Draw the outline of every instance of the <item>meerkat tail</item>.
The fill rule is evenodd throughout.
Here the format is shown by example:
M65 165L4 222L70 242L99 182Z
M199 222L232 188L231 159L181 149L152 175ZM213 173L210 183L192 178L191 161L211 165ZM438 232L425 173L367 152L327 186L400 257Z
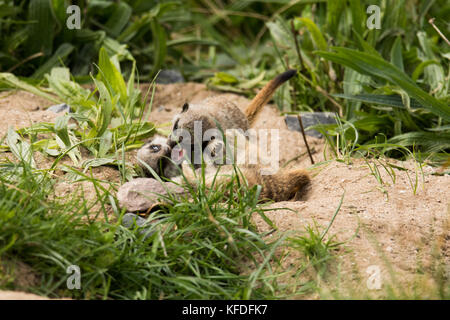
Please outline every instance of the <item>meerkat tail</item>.
M245 114L248 120L250 126L251 126L259 112L265 104L267 104L278 87L291 78L295 75L297 71L291 69L279 75L268 83L254 98L246 108L245 110Z
M263 186L261 194L261 198L266 198L271 199L275 201L285 201L300 196L306 192L305 186L310 183L310 179L309 175L307 171L303 169L292 169L290 170L284 170L281 172L271 175L261 176L261 183Z

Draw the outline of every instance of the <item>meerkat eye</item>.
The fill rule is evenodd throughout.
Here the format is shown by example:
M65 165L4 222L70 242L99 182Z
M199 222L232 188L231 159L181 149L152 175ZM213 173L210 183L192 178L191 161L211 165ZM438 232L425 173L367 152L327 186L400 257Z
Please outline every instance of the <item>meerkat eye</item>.
M189 107L189 105L190 104L186 103L182 106L182 113L187 111Z
M179 119L177 120L176 121L173 127L173 131L178 129L178 127Z
M156 145L152 144L154 145L150 145L150 148L152 152L159 152L161 150L161 146L160 145Z

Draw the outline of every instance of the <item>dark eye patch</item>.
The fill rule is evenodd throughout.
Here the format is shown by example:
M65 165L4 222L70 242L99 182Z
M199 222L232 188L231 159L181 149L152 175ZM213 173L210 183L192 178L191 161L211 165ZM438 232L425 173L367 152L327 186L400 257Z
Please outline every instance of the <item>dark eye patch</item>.
M153 144L149 146L150 150L153 152L159 152L161 149L161 145L157 145Z
M177 130L178 128L179 119L177 120L176 121L173 127L173 130Z

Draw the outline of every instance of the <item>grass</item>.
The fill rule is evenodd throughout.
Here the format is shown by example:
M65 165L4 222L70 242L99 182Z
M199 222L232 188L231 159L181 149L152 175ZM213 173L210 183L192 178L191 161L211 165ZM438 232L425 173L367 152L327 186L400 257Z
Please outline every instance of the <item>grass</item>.
M336 258L335 251L343 244L334 240L335 236L330 236L326 241L325 237L327 234L341 208L345 193L344 193L337 208L326 229L320 232L317 224L314 220L314 226L305 226L306 235L294 237L289 239L292 247L300 251L306 258L306 263L314 267L314 269L318 272L319 276L325 275L331 262Z
M40 280L26 290L53 297L170 299L177 298L227 299L242 298L265 299L284 296L271 265L277 262L275 251L284 241L269 243L254 229L249 216L265 213L256 200L259 189L248 189L237 180L210 193L202 187L188 190L194 201L173 200L174 204L158 212L159 221L149 226L154 235L146 239L136 230L125 229L120 223L122 212L117 209L114 196L116 184L93 178L92 168L108 165L119 169L121 184L137 175L135 168L127 161L126 152L138 147L158 129L149 118L155 91L154 83L161 69L177 69L188 81L203 81L209 88L240 93L250 97L269 80L289 67L299 70L297 77L281 88L273 98L282 113L297 113L301 111L334 111L338 116L336 125L316 126L323 134L334 159L348 163L355 157L363 157L382 191L387 182L382 176L383 169L395 184L395 169L406 170L413 194L418 190L423 164L448 164L450 147L449 82L449 47L440 33L447 36L450 5L444 0L427 1L399 0L393 5L387 0L342 1L328 0L294 1L175 1L163 3L136 0L116 1L81 1L82 30L65 29L67 1L32 0L26 1L0 0L0 90L22 89L57 103L69 104L72 112L61 116L53 123L41 123L9 133L0 142L0 152L12 152L18 161L0 164L0 262L9 266L19 261L29 265ZM328 261L335 261L333 252L338 243L310 225L305 234L289 241L322 273L328 273ZM91 203L82 192L63 199L54 198L57 170L63 170L67 180L91 183L96 199ZM65 268L71 264L79 264L84 278L81 291L68 291L65 286ZM380 30L366 29L366 6L379 4L382 13ZM0 271L0 288L19 289L14 275ZM38 168L33 156L37 151L54 160L49 171ZM411 172L393 163L390 159L414 159L415 171ZM147 93L136 89L140 82L153 82ZM248 275L239 269L246 264L254 266ZM62 165L61 159L71 158L72 165ZM298 291L309 291L307 284ZM434 26L427 22L434 17Z
M60 159L64 156L69 156L74 166L83 168L85 171L92 167L97 167L103 165L114 165L120 167L123 181L131 179L135 174L134 170L123 159L124 152L141 146L144 140L153 134L156 128L152 123L142 120L148 117L148 112L144 114L150 90L154 90L150 99L150 106L155 88L153 83L143 97L139 89L135 88L135 76L134 72L127 84L120 72L120 66L116 67L114 59L109 57L103 47L100 52L97 77L91 77L95 85L93 90L85 89L71 79L70 71L66 68L54 68L46 77L49 87L46 93L41 87L32 87L35 94L46 97L49 91L55 95L63 102L70 106L70 111L56 118L55 123L41 123L19 130L19 134L30 138L32 150ZM30 86L10 74L0 74L0 78L15 86L26 90ZM14 139L8 137L7 144L9 150L16 149L15 145L20 140L15 133L10 132L7 137L14 135ZM82 158L82 148L88 151L92 158L87 160ZM36 137L43 134L47 135L46 139Z
M445 0L419 4L414 0L400 0L392 8L387 0L369 1L263 1L225 2L176 1L159 4L134 0L115 2L81 2L82 30L65 29L65 2L38 0L32 4L27 1L1 1L1 27L0 69L22 76L23 83L19 84L6 73L0 77L4 88L19 87L35 92L35 85L48 85L55 91L55 78L51 71L56 67L64 67L70 70L73 79L79 82L93 81L91 75L99 71L92 61L99 61L100 72L96 80L104 83L115 107L114 96L120 96L123 109L128 96L134 97L129 84L137 80L135 66L139 67L140 81L152 81L161 69L179 69L187 80L204 81L212 88L252 95L270 79L288 67L299 69L298 77L279 90L274 99L283 113L295 113L302 111L337 111L344 126L353 126L359 135L346 131L346 144L336 146L341 151L351 145L374 145L382 141L406 147L412 152L421 153L432 164L442 164L448 159L449 145L449 50L445 37L448 25L445 19L450 7ZM368 30L366 7L375 4L381 8L381 29ZM62 100L71 102L81 90L73 84ZM404 159L404 154L393 151L388 156ZM130 79L126 87L119 73ZM36 29L49 31L38 33Z
M271 271L270 262L275 259L274 252L283 240L268 242L256 230L250 221L251 216L264 213L255 200L256 187L249 190L242 184L238 187L235 180L216 191L206 192L205 187L192 192L192 201L172 199L173 203L158 212L150 213L149 221L157 219L148 225L148 232L154 232L152 236L145 238L138 228L127 229L119 223L124 212L114 210L114 198L108 190L100 191L97 198L101 203L94 206L81 193L73 192L71 196L62 198L55 196L55 180L46 174L38 175L27 161L18 164L8 163L3 164L0 171L0 258L2 262L20 261L30 267L39 280L25 288L17 287L13 279L3 276L0 287L4 289L21 289L52 297L68 297L90 299L267 299L275 298L276 276ZM82 282L81 290L70 291L66 287L66 268L71 265L77 265L81 268ZM242 274L242 267L251 270L248 274ZM229 198L226 192L232 192L234 196Z

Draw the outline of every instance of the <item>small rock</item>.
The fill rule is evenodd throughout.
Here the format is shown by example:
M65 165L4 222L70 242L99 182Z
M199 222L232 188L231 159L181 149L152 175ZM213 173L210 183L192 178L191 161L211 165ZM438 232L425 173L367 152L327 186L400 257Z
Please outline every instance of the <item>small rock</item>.
M157 180L152 178L138 178L126 183L121 186L118 191L117 196L120 208L125 208L129 211L133 212L142 211L146 211L155 207L155 206L167 203L161 200L162 196L167 196L169 192L177 196L185 194L185 189L182 188L171 182L165 182L161 183Z
M329 112L302 112L300 113L303 125L305 129L310 126L318 124L337 124L336 119L335 113ZM285 119L286 124L289 130L293 131L297 131L301 132L300 125L297 116L287 115ZM318 138L322 138L324 136L316 130L306 130L304 134Z
M66 105L68 104L63 103L63 104L54 105L49 107L47 110L51 111L55 113L68 112L70 112L70 106Z
M161 84L181 83L184 83L185 81L182 75L179 71L166 69L167 70L162 70L158 75L157 80L156 78L156 83Z
M122 221L122 225L126 227L127 228L132 228L135 224L139 227L143 227L147 222L147 220L133 213L127 213L123 216ZM154 231L151 232L147 231L149 230L148 226L146 229L145 227L138 232L142 235L145 234L144 239L146 239L155 233L154 232Z

